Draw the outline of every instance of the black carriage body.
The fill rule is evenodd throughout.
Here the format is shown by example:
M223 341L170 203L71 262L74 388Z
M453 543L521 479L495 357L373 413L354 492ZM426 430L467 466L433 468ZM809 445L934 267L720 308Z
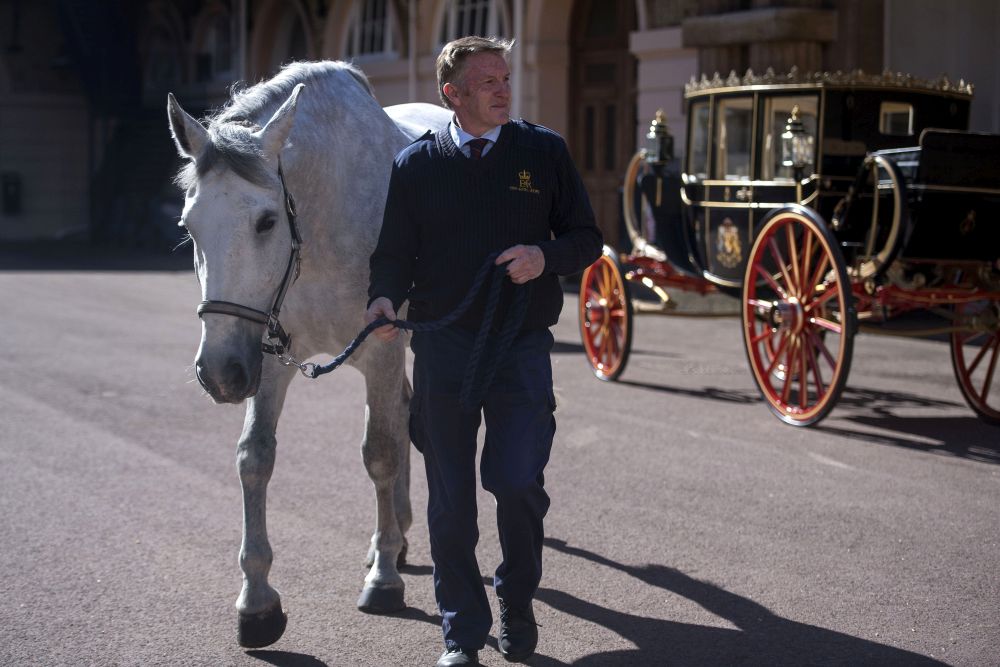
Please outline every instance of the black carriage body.
M742 284L747 256L758 224L772 211L798 201L816 210L825 219L830 221L870 152L913 147L925 128L967 129L971 92L969 86L889 76L876 77L856 74L813 76L799 82L789 82L791 76L722 81L718 80L690 84L686 95L688 118L686 159L682 177L683 220L673 222L682 228L690 261L705 279L726 290L737 291ZM781 136L795 107L805 132L813 139L811 161L797 173L794 167L782 165ZM838 230L838 238L847 251L863 246L873 205L871 199L855 202L851 223ZM907 237L915 243L924 242L924 235L915 233ZM878 242L885 242L889 230L880 228Z
M891 160L899 169L905 182L907 214L906 227L902 232L897 257L909 264L944 264L967 261L992 264L999 270L1000 250L1000 135L937 130L924 130L916 147L875 153Z

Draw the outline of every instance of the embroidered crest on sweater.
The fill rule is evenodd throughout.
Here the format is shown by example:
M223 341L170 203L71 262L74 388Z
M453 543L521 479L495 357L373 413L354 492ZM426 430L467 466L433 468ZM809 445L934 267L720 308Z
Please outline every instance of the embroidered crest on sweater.
M539 190L534 188L531 181L531 173L523 169L518 174L519 184L516 186L512 185L508 187L512 191L526 192L534 194L540 194Z

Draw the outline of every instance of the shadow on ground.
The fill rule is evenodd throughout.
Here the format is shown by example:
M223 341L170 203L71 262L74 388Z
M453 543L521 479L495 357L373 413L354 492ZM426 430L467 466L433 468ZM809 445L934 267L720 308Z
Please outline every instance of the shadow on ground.
M265 663L279 667L329 667L326 663L310 655L292 652L276 650L253 650L245 652L248 656L260 660Z
M946 664L926 656L777 616L760 604L666 566L651 564L639 567L621 564L585 549L570 546L563 540L548 537L544 544L550 548L632 576L649 585L688 599L736 626L737 630L702 626L646 617L610 609L558 590L540 589L536 598L558 610L608 629L634 644L637 648L591 654L569 664L590 667L688 665L881 665L929 666ZM537 655L527 663L536 667L548 667L568 664L543 655Z
M1000 464L1000 428L990 425L975 417L969 408L969 416L912 416L897 412L913 410L946 410L963 409L964 403L930 398L905 392L848 387L844 390L829 419L811 428L826 433L874 443L930 452L936 452L975 461ZM757 391L726 389L718 387L684 387L665 384L619 379L618 384L661 393L732 404L759 404L762 410L767 408Z

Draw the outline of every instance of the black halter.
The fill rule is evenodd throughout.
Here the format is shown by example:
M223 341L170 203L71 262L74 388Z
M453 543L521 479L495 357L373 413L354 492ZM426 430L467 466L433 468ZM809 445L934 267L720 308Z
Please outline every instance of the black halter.
M233 316L266 325L265 337L262 341L262 350L266 353L282 356L286 353L292 339L282 327L279 320L279 312L288 289L298 276L300 267L300 250L302 242L296 223L296 213L294 201L286 186L281 166L279 161L278 171L291 237L291 251L285 271L269 312L265 312L246 306L225 301L211 300L202 301L197 308L197 313L200 318L207 313Z

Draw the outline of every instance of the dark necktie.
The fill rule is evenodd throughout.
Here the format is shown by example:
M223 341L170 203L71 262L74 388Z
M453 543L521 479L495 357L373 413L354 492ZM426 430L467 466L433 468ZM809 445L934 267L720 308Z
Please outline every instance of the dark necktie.
M474 160L480 158L484 149L489 142L489 140L484 138L476 138L469 141L468 144L470 151L470 158Z

